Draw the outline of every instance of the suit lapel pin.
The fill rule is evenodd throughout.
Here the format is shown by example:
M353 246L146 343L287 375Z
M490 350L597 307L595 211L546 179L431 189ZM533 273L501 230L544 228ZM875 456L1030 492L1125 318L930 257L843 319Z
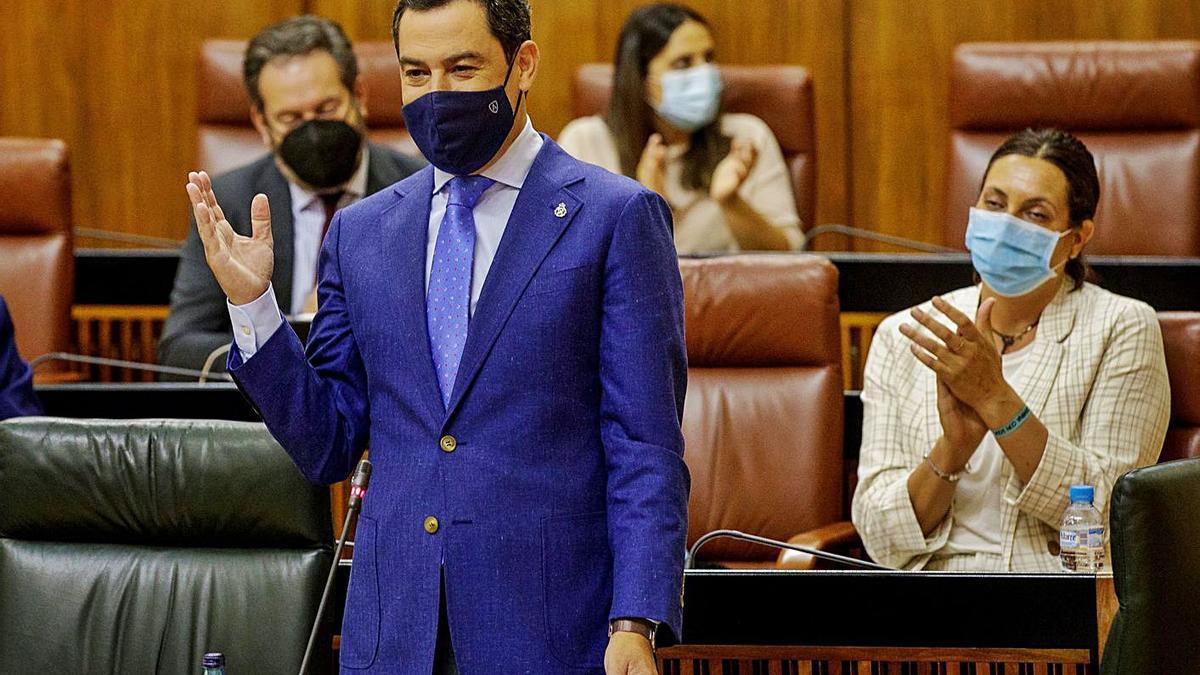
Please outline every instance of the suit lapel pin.
M567 208L565 202L559 202L554 210L554 215L558 218L563 218L567 213Z

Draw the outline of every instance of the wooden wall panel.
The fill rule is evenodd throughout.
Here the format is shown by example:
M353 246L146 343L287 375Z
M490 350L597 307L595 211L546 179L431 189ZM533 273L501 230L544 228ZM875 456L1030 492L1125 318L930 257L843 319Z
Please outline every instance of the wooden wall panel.
M952 0L852 0L849 45L849 96L852 193L855 226L940 243L948 115L947 110L949 64L954 45L971 41L1026 41L1039 40L1197 38L1200 34L1200 3L1177 0L1131 0L1103 4L1088 0ZM887 247L859 245L859 250L883 250Z
M211 37L249 37L265 24L301 11L303 0L218 0L202 3L126 0L108 3L31 0L0 3L0 23L5 29L0 52L0 134L60 137L68 143L72 157L74 218L79 226L181 239L186 231L187 200L182 190L195 151L195 60L201 40ZM112 245L80 238L78 245Z
M930 241L940 237L949 60L955 43L976 40L1200 38L1200 0L1126 0L1107 3L1079 0L687 0L714 22L721 60L731 63L799 63L814 73L818 143L818 223L841 222ZM200 40L209 37L247 38L269 22L307 10L341 21L353 39L389 39L393 0L216 0L205 4L131 0L115 3L82 3L69 0L0 1L0 135L56 136L68 142L73 157L75 214L78 225L178 239L184 236L186 205L179 185L194 156L195 57ZM630 10L648 0L531 0L544 64L530 105L535 121L546 133L557 134L570 118L570 77L580 63L611 60L619 28ZM82 237L81 246L99 243Z
M726 0L692 0L686 3L703 13L716 28L719 58L727 63L797 63L808 67L814 76L818 138L818 222L846 222L847 160L844 72L843 0L753 0L739 3ZM542 66L530 102L531 115L540 130L555 136L571 119L570 81L577 67L583 63L612 60L619 31L630 10L650 0L530 0L534 19L534 37L542 51ZM310 11L340 21L352 39L390 39L390 18L394 0L309 0Z

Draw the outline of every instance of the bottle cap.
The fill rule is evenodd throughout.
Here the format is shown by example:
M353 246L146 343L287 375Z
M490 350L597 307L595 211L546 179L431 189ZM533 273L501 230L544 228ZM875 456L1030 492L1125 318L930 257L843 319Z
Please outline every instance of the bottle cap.
M203 656L202 663L203 668L225 668L225 658L223 653L213 653L207 653Z
M1091 504L1094 500L1094 488L1089 485L1072 485L1070 488L1070 501L1073 503L1086 503Z

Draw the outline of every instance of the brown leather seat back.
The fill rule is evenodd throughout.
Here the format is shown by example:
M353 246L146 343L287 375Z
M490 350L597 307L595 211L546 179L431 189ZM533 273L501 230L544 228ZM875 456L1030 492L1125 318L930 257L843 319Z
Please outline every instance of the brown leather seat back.
M1200 458L1200 312L1161 312L1158 317L1162 330L1171 390L1171 423L1159 462L1185 458Z
M267 152L251 122L249 112L251 104L243 86L242 67L247 42L234 40L206 40L201 47L198 77L199 96L197 106L198 116L197 165L215 175L246 164ZM400 70L392 43L384 41L358 43L353 47L359 61L359 79L365 83L367 119L371 140L416 156L420 154L404 126L400 85Z
M969 207L975 204L989 157L1008 135L1028 127L1059 127L1077 134L1095 155L1101 184L1096 234L1086 251L1093 254L1124 255L1200 255L1200 41L1165 41L1161 42L1071 42L962 44L956 49L951 70L949 111L950 133L945 181L944 244L963 249Z
M815 216L816 157L812 81L807 69L797 66L765 65L761 66L721 66L723 89L722 101L725 111L752 114L762 119L774 133L790 171L797 209L805 230L813 225ZM612 86L613 70L611 64L585 64L576 71L573 87L574 114L578 117L603 114L607 109Z
M73 299L74 267L71 204L71 187L67 149L60 140L0 138L0 293L6 300L16 328L18 350L24 358L31 359L51 351L70 351L70 312Z
M836 268L825 259L809 256L742 255L701 260L683 259L679 262L684 285L689 380L683 428L686 443L685 458L693 477L689 511L689 544L713 529L730 528L785 540L796 534L841 519L843 410ZM719 539L706 545L699 557L726 562L774 562L776 550Z

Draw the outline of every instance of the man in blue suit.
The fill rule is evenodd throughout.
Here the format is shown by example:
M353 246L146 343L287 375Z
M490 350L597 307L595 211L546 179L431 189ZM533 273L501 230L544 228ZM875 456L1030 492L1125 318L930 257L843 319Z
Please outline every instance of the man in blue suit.
M15 340L15 331L4 299L0 296L0 420L15 417L41 414L41 408L33 389L31 368L18 355Z
M270 207L264 194L252 200L252 236L237 235L223 218L206 174L190 174L188 188L206 257L228 299L235 337L228 368L260 410L268 426L310 480L332 483L347 476L368 444L375 470L358 529L341 646L341 671L383 673L654 673L654 632L678 635L688 487L680 425L686 381L681 285L672 242L670 212L662 199L634 182L573 159L531 126L525 104L540 62L526 0L399 0L393 21L408 129L432 166L336 214L322 249L318 311L305 351L281 317L269 285L272 269Z

